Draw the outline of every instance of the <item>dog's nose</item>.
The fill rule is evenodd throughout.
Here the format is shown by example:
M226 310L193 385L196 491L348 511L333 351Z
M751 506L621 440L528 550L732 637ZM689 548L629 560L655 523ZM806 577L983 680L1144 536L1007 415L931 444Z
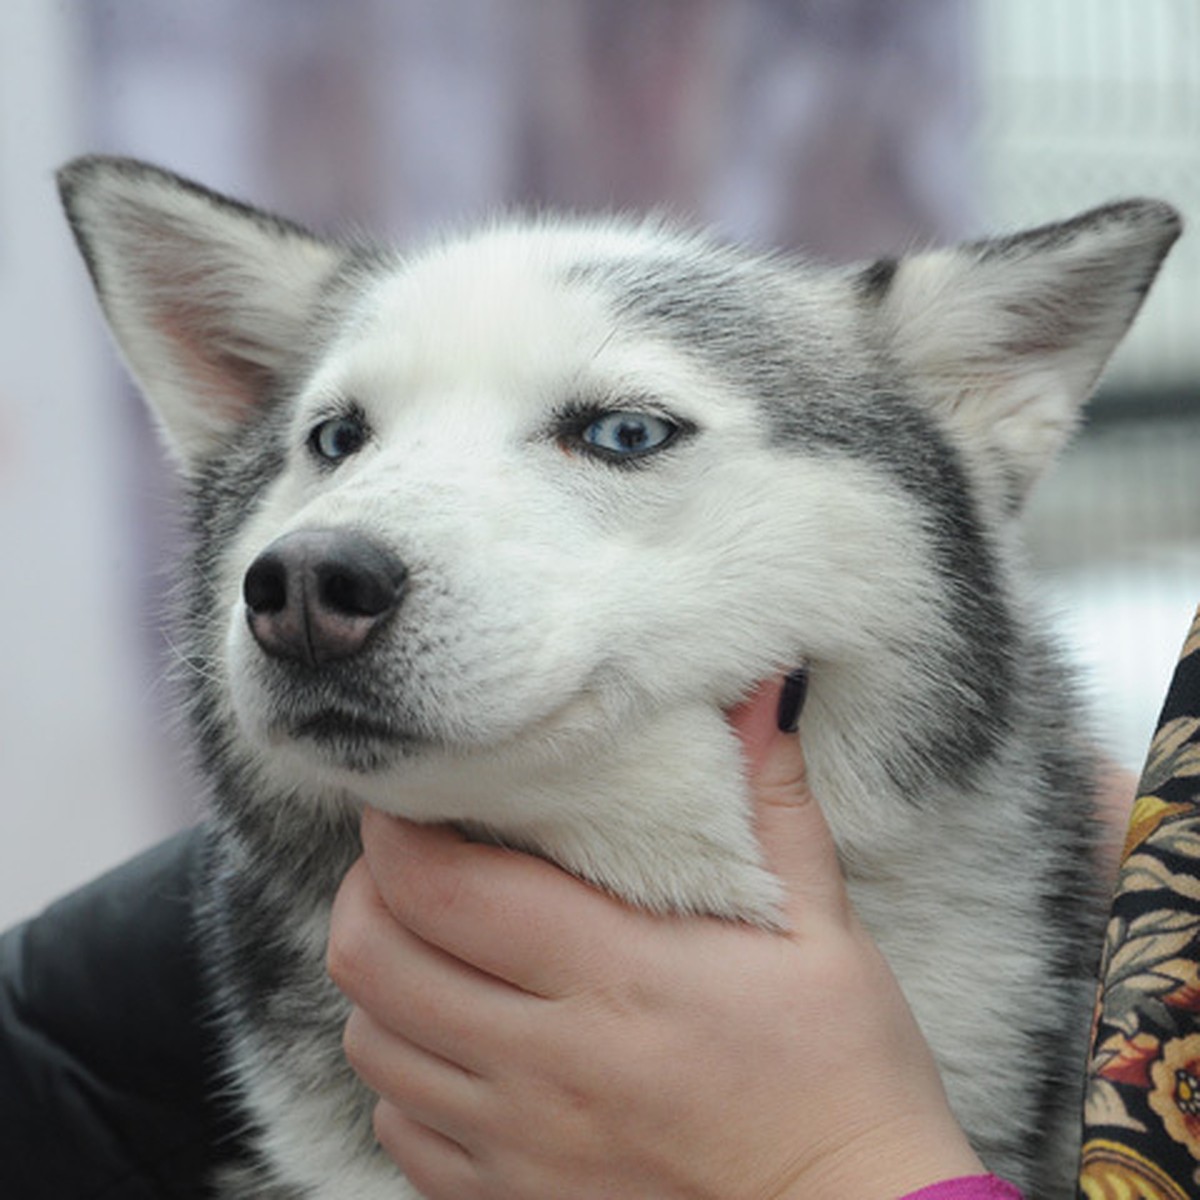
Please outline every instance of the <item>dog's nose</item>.
M361 650L371 633L386 621L402 601L408 572L404 565L390 550L363 534L352 530L303 530L288 534L271 543L248 568L242 585L249 627L258 644L271 656L316 665L353 656Z

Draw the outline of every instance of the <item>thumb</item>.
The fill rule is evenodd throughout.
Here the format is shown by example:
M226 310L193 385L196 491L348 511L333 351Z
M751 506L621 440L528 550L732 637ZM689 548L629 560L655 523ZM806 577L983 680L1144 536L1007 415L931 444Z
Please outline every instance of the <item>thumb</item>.
M782 708L794 710L792 722L784 715L783 724L793 726L796 703L796 678L764 683L748 699L729 713L730 722L741 741L748 771L755 828L766 865L785 886L785 912L792 931L800 931L815 918L832 919L843 924L850 923L850 903L832 835L821 808L809 789L802 746L795 733L780 730L781 699L787 691Z

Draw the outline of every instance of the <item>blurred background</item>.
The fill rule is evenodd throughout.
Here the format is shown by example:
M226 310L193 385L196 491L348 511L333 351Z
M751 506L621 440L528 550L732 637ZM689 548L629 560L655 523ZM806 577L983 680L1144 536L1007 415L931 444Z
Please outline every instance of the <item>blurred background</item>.
M168 568L177 545L171 472L107 342L53 191L52 168L75 153L97 150L143 156L321 228L365 225L406 240L512 203L587 209L665 207L741 238L839 262L1063 217L1115 197L1144 193L1173 201L1191 222L1094 404L1085 432L1038 494L1027 519L1037 576L1097 704L1098 735L1123 764L1139 766L1200 588L1200 15L1196 0L525 0L6 0L0 7L0 655L0 926L199 816L203 804L170 716L173 651L163 617Z

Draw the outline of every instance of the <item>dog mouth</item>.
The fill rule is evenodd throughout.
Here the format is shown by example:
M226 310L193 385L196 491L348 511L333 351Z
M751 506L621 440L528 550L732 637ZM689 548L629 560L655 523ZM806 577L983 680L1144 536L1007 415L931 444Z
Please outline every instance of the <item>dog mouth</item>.
M391 766L398 760L413 755L425 740L385 719L335 708L324 708L311 713L294 716L277 726L277 734L292 742L305 743L317 749L322 757L342 768L359 773L373 773Z
M387 743L408 740L408 736L402 733L388 722L370 718L362 715L333 709L326 709L293 721L288 732L297 739L310 739L318 742L349 739Z
M324 695L279 697L269 708L267 721L258 724L258 739L266 750L291 751L317 770L347 771L356 775L382 774L424 760L448 756L456 759L480 753L500 753L521 740L547 739L557 744L575 744L583 731L597 727L595 688L580 687L565 701L515 727L498 730L471 726L461 720L437 719L443 714L428 704L405 703L374 690L359 696L337 695L337 689L325 688Z

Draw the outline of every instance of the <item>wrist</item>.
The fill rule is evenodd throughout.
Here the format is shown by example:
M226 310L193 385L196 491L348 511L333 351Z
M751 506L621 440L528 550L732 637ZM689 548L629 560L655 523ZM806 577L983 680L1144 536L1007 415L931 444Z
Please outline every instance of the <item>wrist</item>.
M818 1163L811 1163L779 1196L779 1200L808 1200L813 1196L853 1196L857 1200L1021 1200L1016 1191L962 1192L961 1197L950 1189L943 1195L926 1190L961 1181L991 1178L949 1110L941 1115L895 1119L884 1128L876 1125L863 1129L858 1136L843 1138L837 1151Z

